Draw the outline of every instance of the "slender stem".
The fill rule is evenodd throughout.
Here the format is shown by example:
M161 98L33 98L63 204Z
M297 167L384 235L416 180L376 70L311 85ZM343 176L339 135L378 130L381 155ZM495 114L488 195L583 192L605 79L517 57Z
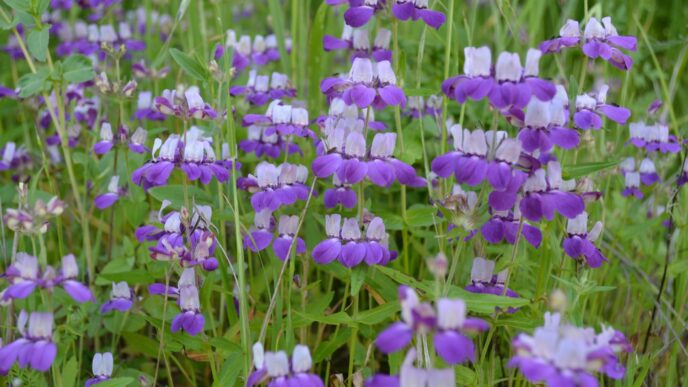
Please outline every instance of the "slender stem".
M358 325L354 325L351 334L349 344L349 351L348 374L348 380L347 385L350 387L353 385L353 373L358 331ZM358 314L359 305L358 294L354 294L356 295L352 295L352 302L353 306L352 317L355 322Z

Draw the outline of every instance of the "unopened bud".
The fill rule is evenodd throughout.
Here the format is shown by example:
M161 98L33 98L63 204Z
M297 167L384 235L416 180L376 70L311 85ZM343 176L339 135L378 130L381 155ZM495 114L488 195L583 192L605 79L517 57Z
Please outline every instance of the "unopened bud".
M560 313L564 313L567 307L568 301L566 294L560 289L555 289L551 294L549 300L549 305L550 309Z
M134 80L130 80L132 81L127 82L122 89L122 93L125 97L130 98L131 98L136 90L137 86L137 82Z
M446 256L442 251L436 257L432 257L427 259L427 264L430 271L435 277L439 279L441 278L445 278L447 273L448 263Z

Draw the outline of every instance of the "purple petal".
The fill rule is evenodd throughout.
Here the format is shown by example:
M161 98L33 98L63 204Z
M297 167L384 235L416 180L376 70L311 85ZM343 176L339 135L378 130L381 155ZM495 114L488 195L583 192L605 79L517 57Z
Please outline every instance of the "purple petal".
M81 283L73 280L68 280L63 283L64 290L77 302L82 303L89 301L93 301L95 299L91 291L88 287Z
M351 7L344 13L344 17L346 24L350 26L355 28L360 27L364 25L369 21L372 16L374 12L374 8L367 6L359 6L355 7Z
M473 361L475 356L475 349L472 340L465 336L455 331L444 331L435 334L434 338L435 350L444 361L451 365L462 363L468 360Z
M397 352L409 344L413 336L413 331L411 327L402 322L397 322L392 324L380 333L378 335L375 341L376 347L382 352L386 354Z
M335 259L339 257L342 247L341 243L338 239L330 238L319 243L312 251L312 256L315 262L319 264L327 264L331 262Z

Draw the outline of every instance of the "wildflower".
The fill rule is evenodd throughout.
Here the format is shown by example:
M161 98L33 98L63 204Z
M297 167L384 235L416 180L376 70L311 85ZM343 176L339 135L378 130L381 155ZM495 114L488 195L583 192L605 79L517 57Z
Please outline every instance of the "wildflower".
M271 34L265 37L261 35L256 35L252 41L250 36L244 35L237 40L235 31L229 29L226 33L226 42L224 46L233 48L232 68L233 67L240 71L252 64L258 67L280 59L280 55L276 36ZM287 52L291 52L291 40L286 37L285 46Z
M302 254L306 252L306 246L304 240L296 235L299 228L299 220L298 216L292 216L282 215L279 220L278 227L279 236L274 241L272 245L274 253L283 261L287 259L291 250L292 243L294 247L295 254Z
M128 285L126 281L116 283L112 282L112 289L110 295L110 299L101 306L100 312L103 314L112 310L116 310L122 312L127 312L133 306L135 294L133 290Z
M554 145L564 149L572 149L579 145L580 139L578 132L573 129L565 127L568 117L568 113L563 104L562 100L557 98L548 102L543 102L536 99L532 99L527 106L524 119L524 125L519 132L519 138L525 151L533 153L538 150L541 152L549 152Z
M678 186L682 186L688 182L688 158L684 159L684 160L681 173L677 181Z
M199 180L207 186L214 176L219 182L226 182L229 178L229 174L232 167L238 167L227 160L217 160L212 145L212 139L205 136L198 127L193 126L182 136L175 134L170 135L164 142L157 137L152 148L152 159L132 173L132 181L146 190L155 186L166 185L173 170L177 167L184 171L188 179L192 181Z
M314 387L324 387L324 383L318 375L311 373L312 363L310 352L307 346L298 344L293 349L291 361L289 359L285 351L271 352L265 352L261 343L258 342L253 345L253 362L255 370L249 376L246 386L250 387L264 382L268 382L267 386L291 386Z
M541 52L535 49L529 49L527 54L525 67L522 67L519 56L515 53L503 52L499 55L494 71L491 66L491 50L487 47L466 47L464 51L466 59L464 65L464 74L447 79L442 83L442 90L448 97L453 98L459 103L464 103L467 98L478 100L488 97L491 104L498 109L504 111L523 109L534 96L541 101L548 101L555 97L556 91L555 85L538 77Z
M625 188L622 192L623 197L634 196L638 199L642 199L644 195L640 189L640 173L633 171L631 172L626 172L624 177L625 179Z
M306 201L311 190L304 184L308 176L308 169L304 166L285 163L278 166L265 162L261 162L256 166L255 175L240 178L238 182L238 186L243 189L253 193L251 200L252 207L256 211L260 211L264 209L268 209L272 212L285 205L290 205L299 200Z
M248 234L244 235L243 242L244 246L252 251L257 252L261 251L268 247L272 241L274 225L274 220L272 216L272 212L268 209L262 209L264 210L254 212L254 224L250 229Z
M53 314L46 312L31 312L30 316L26 311L22 310L17 319L17 328L22 337L0 348L0 372L6 374L16 361L21 369L28 366L33 369L40 372L45 372L49 370L54 360L57 353L57 345L52 341L53 319ZM28 329L25 328L28 321Z
M398 376L393 376L381 374L374 375L365 381L364 387L451 387L456 386L454 369L450 368L440 369L415 367L414 362L416 359L416 349L410 348L407 353Z
M184 208L180 211L171 211L163 215L164 211L171 203L165 199L158 214L158 220L163 226L162 230L156 226L150 225L139 227L136 231L136 237L140 242L147 241L156 241L156 245L149 248L151 258L158 260L176 260L184 266L191 266L200 265L205 271L214 271L218 266L217 259L212 256L216 247L216 237L209 229L212 215L212 210L210 206L194 206L190 219L188 217L188 211Z
M308 128L310 124L308 116L308 112L306 109L284 104L279 100L275 100L269 105L265 115L250 114L245 116L242 122L242 126L248 126L257 125L265 127L264 132L265 136L270 136L276 133L282 136L313 137L315 136L312 131Z
M602 120L598 113L605 115L608 118L622 125L626 123L631 114L629 109L605 103L606 97L609 87L606 85L602 85L597 93L579 95L576 99L576 112L573 117L577 127L581 129L600 129L602 125Z
M352 267L364 262L368 265L385 265L396 257L396 252L390 251L388 247L388 238L383 220L375 216L368 224L365 230L365 236L363 236L359 222L356 218L344 218L342 223L341 215L334 214L325 216L325 228L327 238L314 247L312 254L314 261L319 264L327 264L336 259L346 267Z
M630 143L639 148L644 148L649 152L654 152L659 151L662 153L678 153L681 149L681 145L674 135L670 135L668 126L663 123L657 123L653 125L648 125L644 122L633 122L629 124L630 136Z
M0 171L12 170L15 174L11 177L15 181L22 181L27 177L24 177L25 172L31 170L33 162L32 158L27 149L24 145L17 146L15 142L7 142L0 150Z
M347 50L351 51L351 62L356 58L371 58L378 62L386 60L391 62L392 58L392 54L389 48L391 37L391 31L383 28L378 29L371 48L368 30L362 29L355 29L348 25L345 25L340 39L330 35L325 35L323 39L323 47L325 51L342 50Z
M290 155L297 153L301 154L302 152L298 144L289 141L289 136L283 136L275 132L269 135L266 134L267 127L256 125L251 125L247 128L248 138L239 142L239 148L243 151L249 153L253 153L258 157L266 156L274 159L279 158L283 151Z
M137 109L134 114L134 118L138 120L161 121L165 121L165 115L155 109L155 106L153 102L152 92L148 91L141 91L138 96L137 103Z
M144 79L163 79L168 75L170 71L170 67L168 66L163 67L159 70L150 68L147 66L144 60L140 60L142 61L132 63L131 67L133 75L139 78Z
M353 130L347 133L345 128L339 127L330 133L324 142L328 149L328 153L317 156L312 165L314 175L320 178L324 178L336 174L341 183L354 184L359 182L367 176L375 185L389 187L394 181L398 181L402 184L417 187L425 185L425 180L417 176L413 167L393 157L396 140L396 133L377 133L374 138L368 154L365 139L362 133L357 130Z
M473 261L471 272L471 283L465 287L466 290L473 293L491 294L500 296L503 295L510 297L518 297L517 293L507 287L505 290L505 285L508 269L503 270L493 276L495 262L477 256ZM514 309L510 308L511 313Z
M384 108L388 105L399 105L403 107L406 103L406 98L401 88L396 86L397 80L390 62L385 60L374 64L369 58L354 58L351 69L347 77L332 77L324 79L321 83L321 91L331 99L340 96L348 105L355 104L361 109L371 106L379 110Z
M359 127L364 128L366 124L369 129L377 131L381 131L386 128L385 124L379 121L375 121L375 114L373 109L360 109L355 105L347 105L343 99L335 97L330 102L328 114L317 118L316 122L327 136L339 127L343 127L347 128L354 127Z
M350 184L342 183L336 174L332 176L334 188L328 188L324 194L324 203L326 208L333 208L340 204L345 208L355 208L357 201L357 196Z
M42 199L37 199L33 208L20 208L16 209L12 208L7 209L3 220L9 229L16 232L28 234L43 234L47 232L50 218L61 215L64 212L65 206L64 202L53 196L46 204ZM23 185L23 183L20 183L20 190Z
M425 116L439 117L441 115L442 97L438 95L431 95L426 99L421 96L412 96L408 97L408 103L407 114L416 119Z
M466 317L465 303L460 299L439 299L435 308L428 304L420 302L416 293L412 289L405 286L399 286L399 295L401 306L402 322L393 323L376 337L375 344L383 353L392 353L401 350L411 342L415 333L424 335L433 333L433 340L437 354L447 363L452 365L475 359L475 349L472 340L464 335L470 332L479 332L488 328L487 323L479 319Z
M183 91L183 95L176 90L163 90L162 95L154 98L154 105L157 111L165 115L173 115L185 119L190 119L192 118L204 120L214 120L217 116L217 112L201 98L199 87L193 86Z
M266 75L258 75L256 70L249 71L249 78L246 86L233 86L229 89L232 96L245 95L247 100L250 104L259 106L263 105L269 101L286 98L291 98L296 96L296 91L289 82L287 75L275 72L270 76Z
M178 301L181 311L173 320L171 324L171 331L176 332L182 329L191 336L195 336L202 331L205 323L204 317L200 311L200 304L198 290L196 286L194 270L190 268L184 270L179 280L178 295Z
M491 217L486 223L481 226L480 231L484 239L490 243L494 244L498 244L504 241L510 244L515 244L519 234L519 227L521 234L529 244L538 249L542 240L542 235L539 229L520 219L521 216L517 205L513 210L493 211Z
M380 10L384 7L384 0L363 0L361 1L350 1L350 6L344 14L344 18L347 25L355 28L360 27L368 23L374 13ZM344 1L329 1L336 4L345 2Z
M147 131L140 127L138 127L132 135L129 140L128 146L131 151L137 153L142 154L142 153L150 151L145 145L145 142L147 138Z
M520 210L523 217L531 221L538 221L543 217L548 220L553 220L555 210L570 220L584 211L585 207L583 199L577 194L560 190L563 182L561 175L561 167L558 162L549 162L546 169L538 169L527 179L523 187L524 195L520 202Z
M564 240L563 245L566 254L575 259L585 260L588 265L593 268L599 267L606 258L594 244L602 231L603 224L597 221L589 232L587 228L588 219L588 215L585 211L572 219L568 219L567 228L568 237Z
M96 353L93 358L92 363L92 370L94 377L87 380L84 387L92 386L110 379L113 371L113 358L112 353L108 352L103 353Z
M652 185L662 180L656 172L655 166L653 160L646 158L641 161L639 168L640 179L643 185Z
M392 6L392 14L398 19L404 21L409 19L416 20L421 19L429 26L438 30L443 25L446 19L445 15L441 12L428 9L428 0L395 0Z
M120 196L121 192L120 188L118 186L119 180L119 176L115 175L116 176L112 176L108 186L108 192L104 194L99 195L95 197L94 202L95 206L101 210L109 207L113 205L117 201Z
M582 51L588 57L594 59L600 57L621 70L627 70L631 68L633 61L631 57L623 53L620 49L632 51L636 51L637 47L637 39L632 36L620 36L612 23L610 17L603 17L601 23L596 18L591 17L586 24L582 36L578 22L569 19L560 31L560 37L541 43L540 48L544 53L559 52L561 48L574 47L582 43Z
M600 333L596 334L592 328L581 328L568 324L562 324L560 314L546 312L544 326L536 328L532 336L522 333L515 338L512 343L515 353L509 363L509 367L517 367L531 383L544 383L549 386L572 385L597 385L597 378L593 373L600 372L614 379L621 379L626 371L618 359L618 353L622 351L630 352L632 349L623 334L610 327L604 327Z

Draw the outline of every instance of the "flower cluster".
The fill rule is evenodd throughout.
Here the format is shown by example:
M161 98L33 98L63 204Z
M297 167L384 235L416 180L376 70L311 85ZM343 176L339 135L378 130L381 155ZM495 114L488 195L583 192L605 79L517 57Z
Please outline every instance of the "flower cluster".
M44 372L49 370L57 354L57 346L53 341L53 314L45 312L31 312L30 316L26 311L22 310L17 319L17 328L22 337L0 348L0 374L6 375L15 362L22 368L29 367L40 372Z
M292 354L291 361L285 351L271 352L265 352L262 344L258 342L253 345L253 363L255 370L250 374L246 384L247 387L251 387L264 382L268 382L267 386L290 386L313 387L324 387L324 383L320 377L310 371L312 367L312 361L310 352L307 346L299 344L294 347Z
M232 96L243 95L250 104L260 106L272 101L288 98L292 98L296 96L296 91L291 84L286 74L273 72L271 76L265 75L258 75L257 70L250 70L249 77L246 86L233 86L229 89Z
M3 218L5 225L11 230L18 233L27 234L44 234L48 231L49 219L61 215L65 209L65 203L56 197L52 197L47 203L41 199L37 199L33 207L21 206L17 209L11 208L7 209Z
M378 29L372 45L370 43L368 30L364 29L355 29L348 25L345 25L340 39L330 35L325 35L323 39L323 47L325 51L345 50L351 52L351 58L352 62L356 58L371 58L377 62L386 61L392 61L392 53L389 48L391 37L391 31L383 28Z
M176 332L183 329L188 335L195 336L203 330L205 323L205 319L200 310L199 292L196 283L196 275L193 268L186 268L180 276L177 287L167 286L165 284L157 283L149 285L149 293L156 295L163 295L175 298L180 309L180 313L175 316L171 324L171 331Z
M531 383L545 383L549 386L572 385L597 385L596 371L602 373L613 379L621 379L626 371L618 359L618 353L623 351L628 352L633 350L622 333L609 327L604 327L600 333L596 334L593 328L581 328L562 322L559 314L546 312L544 326L537 328L532 336L523 333L518 335L513 342L515 354L508 364L512 367L517 367Z
M270 136L277 134L282 138L290 138L287 136L306 137L314 137L313 133L309 128L310 123L308 112L305 108L297 107L288 104L284 104L281 100L274 100L268 107L267 111L264 115L256 114L247 114L242 121L242 125L248 127L257 126L263 129L261 134L265 136Z
M380 110L389 105L395 106L399 105L403 107L406 103L406 97L402 89L397 86L397 79L390 61L374 62L367 58L354 58L348 76L330 77L323 80L320 85L321 90L330 100L336 97L341 97L349 105L354 104L361 109L371 107Z
M254 211L259 212L265 209L269 209L272 213L282 206L294 204L298 200L306 201L310 193L310 188L304 184L308 177L308 170L305 166L286 163L281 164L278 166L265 162L261 162L256 166L255 175L249 174L249 176L240 178L237 183L239 188L246 190L252 193L251 202Z
M298 216L281 215L277 226L278 236L273 241L274 221L273 216L269 209L264 209L256 212L254 218L254 224L249 233L245 235L243 240L244 246L255 252L262 251L272 243L272 247L276 256L283 261L287 259L292 249L292 244L296 254L302 254L306 252L306 246L304 240L297 236L299 225L299 220Z
M272 34L266 36L258 35L254 36L253 41L249 35L241 35L238 40L235 30L226 30L226 39L225 46L233 49L232 66L240 71L251 65L258 67L266 65L271 62L280 60L280 54L276 36ZM288 37L285 42L285 47L287 52L291 52L291 41Z

